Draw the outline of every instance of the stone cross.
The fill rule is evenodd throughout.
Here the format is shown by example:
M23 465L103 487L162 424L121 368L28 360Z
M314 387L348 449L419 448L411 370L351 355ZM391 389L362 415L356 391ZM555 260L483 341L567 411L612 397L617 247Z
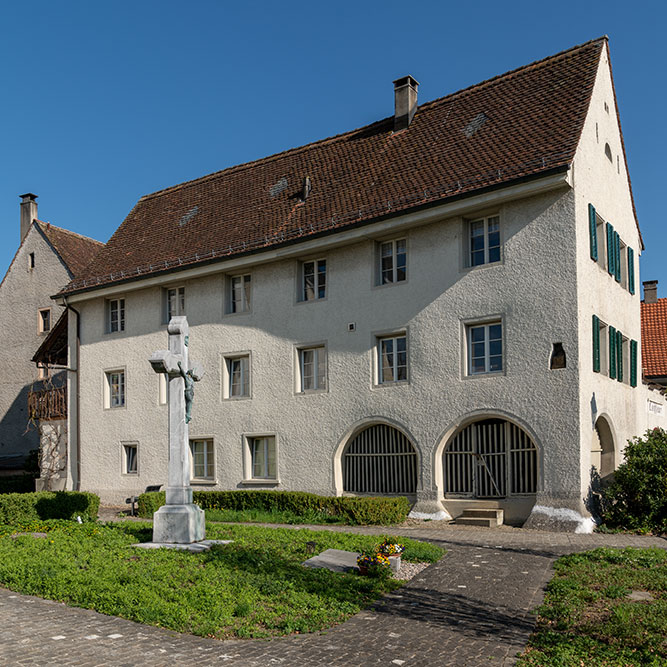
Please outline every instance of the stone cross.
M175 316L168 323L169 349L156 351L149 359L155 373L166 373L168 380L169 445L168 480L166 491L166 504L154 514L153 542L185 544L204 540L204 511L192 503L192 489L190 483L189 426L195 382L200 380L203 375L201 364L194 363L190 366L188 354L189 330L186 316Z

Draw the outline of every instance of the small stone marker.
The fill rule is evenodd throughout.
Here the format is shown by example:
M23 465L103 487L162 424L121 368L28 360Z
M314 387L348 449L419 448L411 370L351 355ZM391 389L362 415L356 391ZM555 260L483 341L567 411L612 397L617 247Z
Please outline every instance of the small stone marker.
M358 570L357 563L357 559L359 553L335 549L327 549L320 554L312 557L301 564L305 567L312 568L324 568L332 571L345 573L351 570L355 571Z

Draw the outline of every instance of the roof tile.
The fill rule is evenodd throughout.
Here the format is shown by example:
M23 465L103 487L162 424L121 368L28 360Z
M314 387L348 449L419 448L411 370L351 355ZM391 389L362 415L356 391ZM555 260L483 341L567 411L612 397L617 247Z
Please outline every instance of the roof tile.
M667 376L667 298L661 298L655 303L641 303L642 362L644 375L649 378Z

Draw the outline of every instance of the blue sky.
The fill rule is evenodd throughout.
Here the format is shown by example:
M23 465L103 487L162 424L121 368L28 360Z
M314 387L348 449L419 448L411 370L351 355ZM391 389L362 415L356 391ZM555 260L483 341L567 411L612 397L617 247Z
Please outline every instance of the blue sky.
M659 295L667 296L664 223L665 157L667 146L667 60L663 44L667 2L487 2L358 2L354 3L178 1L54 2L24 0L20 3L3 3L0 13L0 75L2 84L0 186L0 265L3 274L19 242L19 194L30 191L39 195L39 218L106 242L141 195L221 169L370 123L393 113L393 79L410 72L420 83L419 102L433 99L604 34L609 34L613 69L635 199L646 248L641 261L641 280L659 279Z

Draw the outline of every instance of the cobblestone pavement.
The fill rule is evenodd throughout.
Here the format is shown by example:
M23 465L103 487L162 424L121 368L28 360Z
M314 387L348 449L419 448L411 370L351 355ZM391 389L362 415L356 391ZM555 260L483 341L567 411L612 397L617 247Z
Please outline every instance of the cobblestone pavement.
M449 550L442 560L424 570L406 586L328 632L270 640L218 641L180 634L0 589L0 665L107 665L120 666L205 665L222 664L247 667L344 665L467 666L513 664L533 629L534 617L530 612L541 600L543 588L550 577L552 561L561 554L602 546L656 546L667 549L667 540L623 535L580 535L526 531L508 528L483 529L425 524L401 527L391 533L434 541ZM352 532L381 533L381 529L335 528Z

